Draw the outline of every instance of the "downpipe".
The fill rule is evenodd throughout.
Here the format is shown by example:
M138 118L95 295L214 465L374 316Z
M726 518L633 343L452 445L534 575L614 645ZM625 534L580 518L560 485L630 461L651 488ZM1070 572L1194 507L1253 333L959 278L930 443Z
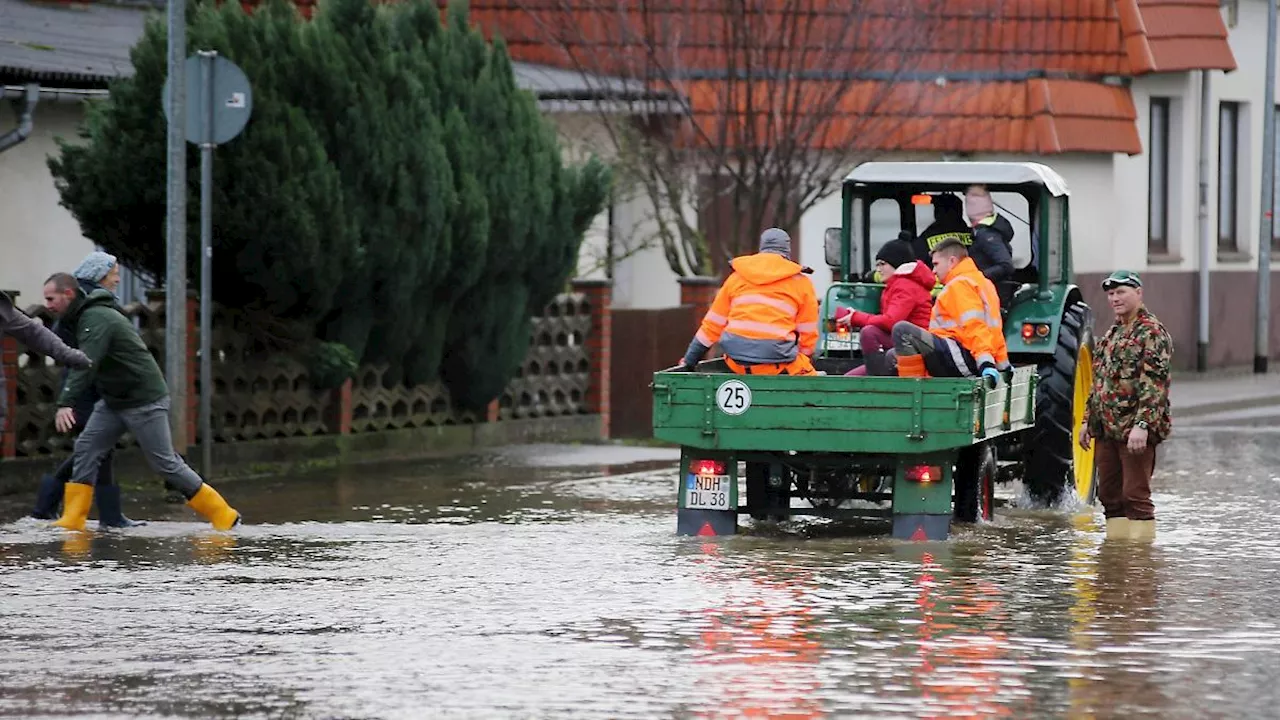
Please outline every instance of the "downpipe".
M1198 151L1198 218L1199 224L1198 241L1198 268L1197 339L1196 368L1199 373L1207 370L1210 333L1210 271L1211 253L1214 246L1210 230L1209 199L1209 171L1208 167L1211 137L1210 130L1211 106L1211 78L1209 70L1201 70L1199 127L1200 133Z
M30 83L25 86L23 99L14 99L15 114L18 118L17 127L0 137L0 152L3 152L19 144L28 138L33 129L33 113L39 97L39 84Z

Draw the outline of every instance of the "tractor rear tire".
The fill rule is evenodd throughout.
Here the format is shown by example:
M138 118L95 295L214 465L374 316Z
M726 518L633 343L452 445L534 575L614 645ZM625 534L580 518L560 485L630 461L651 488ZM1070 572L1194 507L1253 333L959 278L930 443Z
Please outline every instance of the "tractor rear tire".
M994 484L999 470L994 446L988 443L983 443L962 450L956 464L954 479L954 506L953 519L958 522L970 523L990 521L993 517L994 497Z
M1036 422L1023 446L1026 450L1023 481L1034 503L1044 506L1056 506L1066 495L1073 494L1085 505L1092 504L1096 491L1096 475L1092 452L1084 453L1077 450L1077 437L1085 399L1091 389L1092 375L1093 339L1091 311L1085 303L1076 300L1064 311L1054 355L1039 364L1036 394ZM1078 379L1077 369L1081 364L1086 366Z

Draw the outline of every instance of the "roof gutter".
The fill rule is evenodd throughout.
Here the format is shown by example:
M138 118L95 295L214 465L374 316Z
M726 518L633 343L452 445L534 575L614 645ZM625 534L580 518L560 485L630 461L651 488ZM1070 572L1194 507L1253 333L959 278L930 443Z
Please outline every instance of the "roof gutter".
M26 100L14 99L15 114L19 117L17 127L0 137L0 152L4 152L22 142L31 134L33 127L33 113L39 97L39 85L35 83L26 84L24 96Z

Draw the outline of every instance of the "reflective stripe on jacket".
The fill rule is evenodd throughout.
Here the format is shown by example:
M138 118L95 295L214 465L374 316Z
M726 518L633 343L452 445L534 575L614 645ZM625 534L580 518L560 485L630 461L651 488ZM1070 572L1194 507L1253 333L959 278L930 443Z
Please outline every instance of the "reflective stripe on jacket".
M971 258L965 257L944 280L944 288L937 298L931 317L929 331L937 337L953 339L970 352L980 367L988 363L1003 369L1008 366L1008 354L1003 332L998 295L992 282L981 273Z
M696 335L696 340L708 347L718 342L726 355L739 362L748 364L790 362L800 354L811 355L815 350L818 334L818 310L816 294L811 281L801 273L801 266L777 254L759 253L734 259L731 264L733 271L718 292Z

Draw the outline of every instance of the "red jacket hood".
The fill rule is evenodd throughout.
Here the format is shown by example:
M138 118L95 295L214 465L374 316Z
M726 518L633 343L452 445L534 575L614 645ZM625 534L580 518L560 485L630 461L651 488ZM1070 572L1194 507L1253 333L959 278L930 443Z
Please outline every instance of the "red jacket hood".
M798 274L803 270L800 265L774 253L758 253L751 255L739 257L731 261L731 267L747 281L756 285L767 285Z
M909 281L919 285L927 291L932 291L937 281L935 274L925 263L914 261L899 266L886 282L903 281Z

